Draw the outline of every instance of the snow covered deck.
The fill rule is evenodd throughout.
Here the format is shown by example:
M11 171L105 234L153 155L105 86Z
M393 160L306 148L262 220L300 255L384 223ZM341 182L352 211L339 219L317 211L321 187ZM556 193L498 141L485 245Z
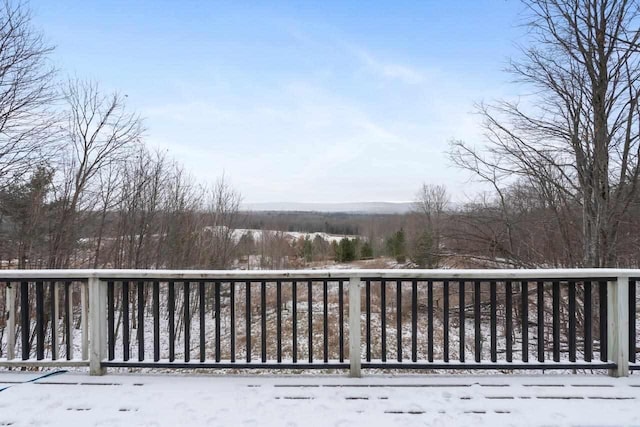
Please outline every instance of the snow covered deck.
M77 426L243 426L339 426L488 425L640 425L640 374L624 378L599 376L539 375L446 376L442 375L374 376L359 379L333 376L182 376L166 374L152 375L111 375L95 377L79 373L64 373L43 377L43 373L4 373L0 374L0 426L46 425Z

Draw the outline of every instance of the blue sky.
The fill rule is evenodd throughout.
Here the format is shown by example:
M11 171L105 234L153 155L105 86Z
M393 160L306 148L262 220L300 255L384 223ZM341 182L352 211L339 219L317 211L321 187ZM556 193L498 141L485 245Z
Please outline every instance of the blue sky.
M475 102L508 96L514 91L503 69L524 34L521 3L513 0L401 1L302 1L298 2L192 1L120 1L30 0L35 23L56 48L52 58L61 73L99 81L104 89L127 93L129 106L145 117L148 145L165 150L184 165L198 181L213 182L223 172L247 202L293 202L410 201L422 183L446 184L455 200L463 200L480 188L468 182L468 175L452 166L445 155L450 139L461 139L480 146L484 141L473 106Z

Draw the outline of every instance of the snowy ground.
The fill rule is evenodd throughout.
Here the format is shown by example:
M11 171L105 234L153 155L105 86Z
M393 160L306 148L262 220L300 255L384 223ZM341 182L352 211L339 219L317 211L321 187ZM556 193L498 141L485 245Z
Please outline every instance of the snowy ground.
M282 376L278 377L227 377L160 375L112 375L93 377L77 373L63 373L38 379L43 373L0 373L0 425L129 426L331 426L498 425L640 425L640 376L619 379L597 376L504 376L464 377L398 376L390 377L374 376L357 379L333 376L315 377Z

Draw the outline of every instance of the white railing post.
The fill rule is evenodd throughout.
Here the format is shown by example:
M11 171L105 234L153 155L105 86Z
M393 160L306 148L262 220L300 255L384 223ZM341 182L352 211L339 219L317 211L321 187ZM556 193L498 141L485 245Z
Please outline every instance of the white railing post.
M360 286L361 281L359 277L351 277L349 283L349 345L350 367L350 377L358 378L361 377L361 309Z
M73 308L73 282L68 285L68 300L66 301L67 307L64 309L68 310L69 316L65 318L65 328L70 331L70 336L65 337L65 340L70 340L70 345L68 345L69 353L67 356L68 359L74 359L74 342L73 337L74 333ZM67 285L65 285L65 290L66 292Z
M108 349L108 345L107 341L108 331L107 305L108 301L108 282L104 281L99 281L100 319L100 328L101 342L100 346L101 350L101 360L107 359ZM106 368L103 368L103 373L106 373Z
M16 290L12 283L7 283L6 292L6 306L8 310L8 324L7 359L12 361L15 357L15 351L16 313L15 300L16 294Z
M629 329L629 315L628 311L629 283L628 277L618 277L616 281L609 281L607 287L608 299L607 303L608 325L608 342L606 343L608 352L608 359L616 363L618 368L609 370L609 375L615 377L624 377L629 375L629 343L628 339Z
M106 354L106 288L105 283L100 281L97 277L91 277L88 279L89 299L89 315L90 321L89 326L90 332L89 349L90 375L104 375L105 369L100 365Z
M82 342L82 360L89 360L89 351L88 344L89 340L88 333L89 328L88 325L88 285L82 284L81 289L81 320Z

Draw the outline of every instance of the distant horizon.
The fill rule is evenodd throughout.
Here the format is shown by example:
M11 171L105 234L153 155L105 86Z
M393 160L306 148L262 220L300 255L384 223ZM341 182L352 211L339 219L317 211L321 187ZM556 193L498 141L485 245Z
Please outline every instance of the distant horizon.
M415 202L383 202L370 201L366 202L270 202L248 203L241 203L240 210L244 211L269 212L308 212L331 213L352 213L375 214L400 214L408 212L414 207Z
M246 202L246 204L253 204L257 205L266 204L279 204L277 203L286 204L404 204L415 203L415 201L404 200L402 201L375 200L360 200L358 201L277 201L255 202Z

